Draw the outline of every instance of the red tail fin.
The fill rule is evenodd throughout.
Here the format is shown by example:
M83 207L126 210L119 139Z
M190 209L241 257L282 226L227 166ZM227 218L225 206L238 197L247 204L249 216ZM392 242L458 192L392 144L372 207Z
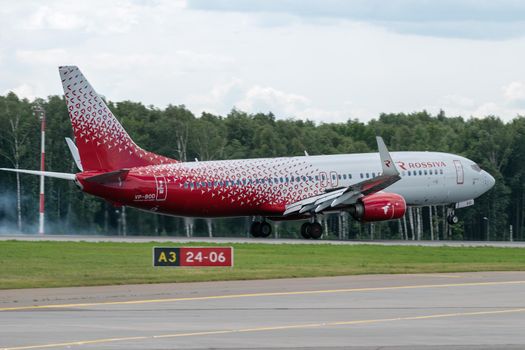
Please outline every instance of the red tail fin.
M176 162L175 160L148 152L136 145L103 101L98 95L76 66L61 66L59 70L65 97L81 160L84 171L94 170L109 171L132 167L162 164Z

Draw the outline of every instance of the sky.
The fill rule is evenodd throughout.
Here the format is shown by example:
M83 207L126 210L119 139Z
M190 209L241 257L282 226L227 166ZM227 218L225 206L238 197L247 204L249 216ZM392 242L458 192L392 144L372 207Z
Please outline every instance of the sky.
M112 101L132 100L162 108L169 104L186 106L198 116L204 111L224 115L235 108L252 113L272 111L278 118L310 119L319 122L343 122L349 119L368 121L384 113L410 112L426 110L434 114L443 109L448 116L481 117L495 114L507 122L519 114L525 115L525 1L507 0L318 0L175 0L71 1L67 0L31 1L0 1L0 95L11 91L30 99L62 93L57 67L61 65L78 65L97 92Z

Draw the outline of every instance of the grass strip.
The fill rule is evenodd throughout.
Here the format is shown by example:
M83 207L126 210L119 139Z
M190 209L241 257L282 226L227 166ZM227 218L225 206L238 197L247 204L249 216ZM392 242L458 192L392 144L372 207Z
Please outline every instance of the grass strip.
M235 251L235 268L194 268L152 267L152 246L179 246L171 243L57 242L1 241L0 246L0 289L80 286L176 282L194 282L228 280L260 279L372 274L424 273L480 271L508 271L525 270L525 250L517 248L389 246L369 245L330 245L284 244L280 245L260 244L232 244ZM212 246L217 244L190 243L183 246Z

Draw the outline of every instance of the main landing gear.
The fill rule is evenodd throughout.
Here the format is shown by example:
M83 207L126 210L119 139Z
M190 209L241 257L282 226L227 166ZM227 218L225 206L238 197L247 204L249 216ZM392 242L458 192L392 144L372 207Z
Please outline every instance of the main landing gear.
M323 233L322 225L318 222L316 221L312 221L314 222L307 222L302 224L301 227L300 232L302 237L306 239L320 239Z
M268 222L264 221L253 221L251 225L250 232L253 237L260 238L266 238L270 236L272 232L272 228L270 224Z

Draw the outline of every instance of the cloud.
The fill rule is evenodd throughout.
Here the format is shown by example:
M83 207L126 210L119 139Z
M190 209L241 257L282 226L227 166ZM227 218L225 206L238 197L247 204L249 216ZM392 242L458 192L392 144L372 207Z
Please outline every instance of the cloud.
M439 107L435 106L428 106L427 109L435 113L440 110L444 110L447 115L481 118L488 116L498 116L507 122L518 115L525 115L525 84L518 82L512 82L503 88L501 95L492 96L492 100L486 101L478 101L469 97L458 95L447 95L442 98Z
M516 81L511 83L503 88L504 93L504 97L507 103L514 106L521 107L525 108L525 83L518 81Z
M20 98L26 98L31 101L38 97L42 97L36 94L35 91L34 87L28 84L23 84L21 85L16 87L12 89L9 89L3 92L4 95L10 92L10 91L14 93Z
M213 1L199 0L188 0L188 8L211 11L250 12L266 15L269 21L273 21L273 14L289 14L310 21L325 18L336 20L345 20L369 23L402 33L443 37L452 37L482 39L503 39L521 36L525 35L525 2L509 0L496 1L488 0L442 0L438 1L424 0L319 0L267 0L263 1L251 0L217 0Z
M219 84L213 87L209 94L192 96L188 101L193 110L224 115L234 108L250 113L272 113L279 119L293 118L313 120L319 122L342 122L355 115L351 112L357 109L349 109L345 111L326 109L315 106L309 98L299 94L286 92L270 87L257 85L249 86L239 78L236 78L223 84ZM344 106L350 107L351 103Z
M443 104L448 106L452 106L456 108L458 107L464 109L471 109L475 107L475 101L472 99L464 96L456 95L448 95L443 98Z
M96 32L101 33L113 32L122 33L128 32L137 22L137 18L141 10L141 6L131 2L121 2L115 3L107 2L98 6L91 2L80 2L58 1L43 5L38 6L34 12L30 14L25 22L28 30L57 30L61 31L78 30L92 33Z
M306 97L291 93L286 93L270 87L254 86L248 90L242 100L238 101L236 106L242 110L251 111L272 111L277 114L286 117L293 117L297 112L305 109L311 103Z
M253 113L262 112L271 112L278 118L293 118L313 120L319 122L342 122L354 116L350 111L344 111L333 109L326 109L315 106L310 99L299 94L285 92L271 87L265 87L256 85L246 90L242 98L236 102L235 107L241 110Z

